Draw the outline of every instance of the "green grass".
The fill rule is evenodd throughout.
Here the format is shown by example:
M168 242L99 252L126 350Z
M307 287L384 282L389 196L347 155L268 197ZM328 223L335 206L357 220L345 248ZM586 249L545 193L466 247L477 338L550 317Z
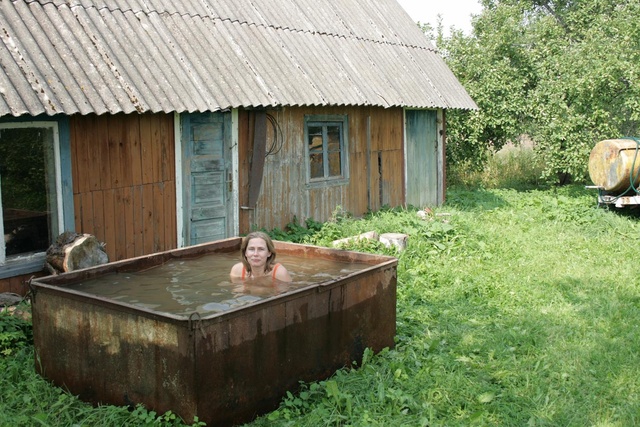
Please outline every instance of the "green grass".
M297 234L308 243L326 245L335 239L369 231L407 233L409 237L407 249L399 254L374 242L362 242L351 249L398 255L397 345L376 355L366 352L364 359L321 382L301 385L301 391L289 394L275 411L248 424L252 427L275 426L624 426L640 425L640 331L640 280L635 263L640 234L637 214L597 208L595 193L576 186L540 190L519 191L511 189L476 190L450 189L446 205L438 208L427 220L420 219L414 210L385 210L358 220L341 214L311 234ZM33 373L32 348L27 346L0 360L2 395L0 399L0 425L180 425L179 421L169 422L140 408L138 413L108 406L94 409L48 385Z
M497 152L488 151L486 155L487 160L481 164L474 164L466 162L447 164L447 182L451 186L470 188L509 188L523 190L538 188L543 182L541 178L544 168L544 163L528 143L523 146L508 146Z
M447 205L438 209L430 222L416 219L415 212L381 212L361 221L346 221L344 226L350 234L369 230L405 232L411 236L406 250L399 255L397 347L369 359L363 367L344 370L331 379L331 392L327 381L318 383L310 398L289 397L277 412L251 425L457 426L475 425L492 426L627 426L640 424L640 379L636 374L640 361L640 279L633 265L640 235L636 216L596 208L595 194L576 186L542 191L488 190L451 190ZM326 243L319 234L317 242Z

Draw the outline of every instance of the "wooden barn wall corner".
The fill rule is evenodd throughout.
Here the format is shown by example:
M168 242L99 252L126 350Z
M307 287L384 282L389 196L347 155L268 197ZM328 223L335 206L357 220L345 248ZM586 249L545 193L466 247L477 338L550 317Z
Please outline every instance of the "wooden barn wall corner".
M174 128L174 117L170 114L149 114L131 114L72 116L70 120L73 187L76 232L94 234L99 240L105 242L109 259L113 261L177 248Z

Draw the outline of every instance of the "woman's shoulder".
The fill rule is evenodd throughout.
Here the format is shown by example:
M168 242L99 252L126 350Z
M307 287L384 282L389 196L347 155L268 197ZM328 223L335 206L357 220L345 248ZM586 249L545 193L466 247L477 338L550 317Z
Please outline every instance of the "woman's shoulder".
M231 268L230 275L234 277L242 277L242 273L244 268L244 266L242 262L238 262Z
M273 268L274 274L273 278L283 281L288 282L292 281L292 279L288 271L285 266L280 263L276 263Z

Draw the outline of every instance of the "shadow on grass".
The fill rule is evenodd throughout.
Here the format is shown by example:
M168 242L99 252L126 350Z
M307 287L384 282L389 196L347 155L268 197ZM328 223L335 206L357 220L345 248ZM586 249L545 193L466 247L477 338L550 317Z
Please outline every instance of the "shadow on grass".
M513 202L513 198L507 195L516 194L522 195L536 193L541 193L542 197L550 199L560 196L571 199L582 199L593 196L593 206L597 207L597 193L585 188L583 184L570 184L562 186L545 186L521 188L505 187L487 189L480 187L476 187L467 185L461 186L452 186L448 188L446 196L446 205L452 206L464 211L483 210L490 210L508 206ZM605 206L601 209L609 209L621 215L636 218L640 217L640 207L636 208L630 208L618 209L614 207Z
M617 208L614 206L606 205L608 206L602 206L601 209L604 209L616 214L617 215L624 218L635 219L635 220L640 219L640 207L630 206L625 207L621 208Z
M472 210L490 210L505 206L507 203L504 199L495 193L481 188L474 189L457 187L453 187L447 191L446 201L446 205L454 207L461 210L471 211Z

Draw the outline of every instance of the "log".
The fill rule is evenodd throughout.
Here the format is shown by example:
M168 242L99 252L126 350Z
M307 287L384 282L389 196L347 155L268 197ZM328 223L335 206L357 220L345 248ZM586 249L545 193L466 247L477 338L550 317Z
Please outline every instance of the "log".
M103 243L99 242L95 236L88 234L80 234L72 232L65 232L58 236L54 244L50 246L46 253L46 266L52 274L67 272L103 264L109 262Z

